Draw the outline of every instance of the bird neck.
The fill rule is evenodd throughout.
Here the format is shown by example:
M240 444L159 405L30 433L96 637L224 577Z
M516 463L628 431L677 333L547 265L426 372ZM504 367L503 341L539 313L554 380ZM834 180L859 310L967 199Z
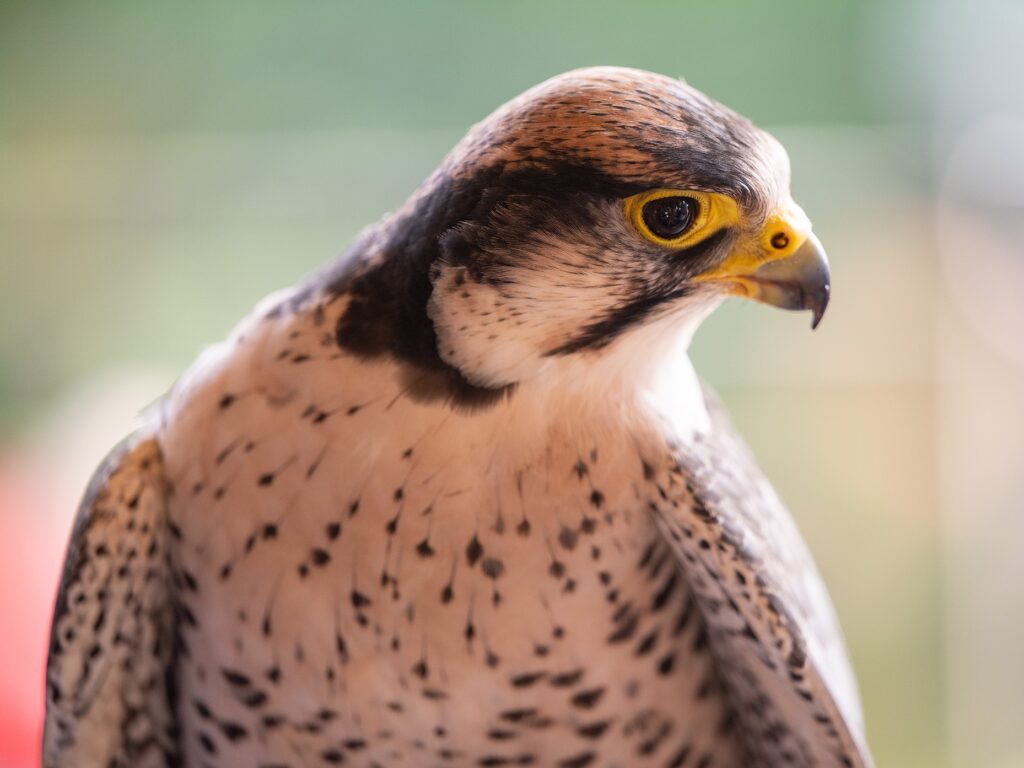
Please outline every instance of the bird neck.
M549 414L552 421L562 418L584 423L598 423L606 419L621 419L639 425L657 422L671 434L683 438L709 429L710 421L701 384L688 355L688 347L701 320L712 308L712 304L706 310L687 317L668 317L632 331L604 349L553 359L535 376L519 382L511 399L540 404Z

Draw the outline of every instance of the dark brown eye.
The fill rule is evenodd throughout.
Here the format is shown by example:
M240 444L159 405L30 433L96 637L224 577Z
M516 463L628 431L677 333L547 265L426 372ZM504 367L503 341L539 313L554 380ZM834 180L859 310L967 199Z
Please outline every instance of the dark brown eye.
M698 202L692 198L683 196L670 196L652 200L644 205L642 211L643 221L652 233L656 236L663 239L672 239L680 236L691 226L696 217L698 210Z

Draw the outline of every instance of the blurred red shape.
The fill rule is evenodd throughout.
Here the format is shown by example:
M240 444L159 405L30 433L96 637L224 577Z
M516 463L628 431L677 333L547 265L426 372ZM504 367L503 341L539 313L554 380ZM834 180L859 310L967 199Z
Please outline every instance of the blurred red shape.
M35 472L14 460L0 456L0 623L4 627L0 634L0 767L19 768L38 765L43 709L44 679L50 617L67 537L67 513L49 509L48 495Z

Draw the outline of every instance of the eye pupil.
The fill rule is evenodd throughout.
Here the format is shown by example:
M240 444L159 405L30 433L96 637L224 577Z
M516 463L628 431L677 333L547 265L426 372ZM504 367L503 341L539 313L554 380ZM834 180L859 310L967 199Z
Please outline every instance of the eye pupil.
M653 234L664 239L670 239L680 236L689 228L695 217L697 209L697 202L691 198L682 196L662 197L644 204L642 212L644 222Z

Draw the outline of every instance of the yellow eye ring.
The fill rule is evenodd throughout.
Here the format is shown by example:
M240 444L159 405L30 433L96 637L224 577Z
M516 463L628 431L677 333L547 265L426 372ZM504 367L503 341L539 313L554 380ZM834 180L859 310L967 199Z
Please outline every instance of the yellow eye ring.
M625 215L635 229L646 239L661 246L677 249L696 243L725 226L735 224L739 219L738 208L733 200L725 195L687 190L678 190L662 188L645 191L624 200ZM695 201L697 209L693 219L678 237L664 238L654 233L645 221L644 212L645 206L653 201L670 197L682 197Z

